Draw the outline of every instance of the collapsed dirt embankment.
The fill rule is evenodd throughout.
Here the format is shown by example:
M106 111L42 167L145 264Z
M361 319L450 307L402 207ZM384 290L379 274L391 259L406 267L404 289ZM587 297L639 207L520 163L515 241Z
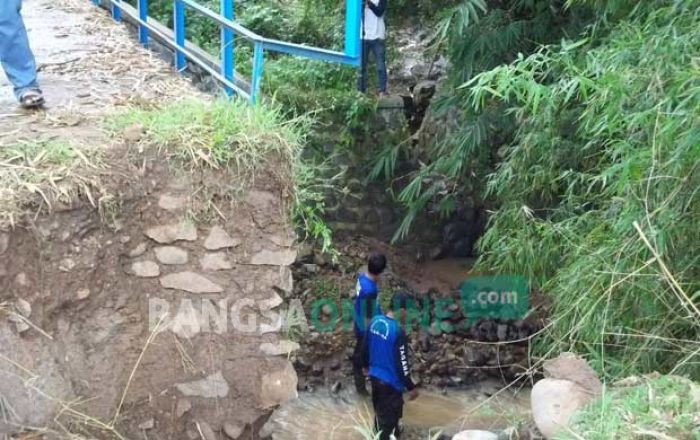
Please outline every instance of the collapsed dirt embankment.
M175 175L159 156L138 159L139 168L123 166L133 174L105 192L121 195L108 213L88 206L76 206L0 231L0 432L17 432L27 429L47 429L59 438L70 432L86 436L138 438L146 430L150 439L186 438L203 432L251 426L271 407L296 394L296 375L287 359L262 354L260 344L278 340L279 323L274 312L281 303L279 293L291 289L291 274L287 266L294 261L293 239L287 223L286 209L281 196L281 184L270 176L258 175L254 185L232 200L226 183L232 176L215 170ZM217 214L209 216L201 209L205 201Z

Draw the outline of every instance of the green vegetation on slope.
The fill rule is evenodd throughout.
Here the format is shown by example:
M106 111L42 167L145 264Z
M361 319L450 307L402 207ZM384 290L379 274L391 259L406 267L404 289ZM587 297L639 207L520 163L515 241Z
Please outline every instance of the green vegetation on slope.
M700 190L700 1L658 1L641 2L608 28L610 33L539 49L538 53L480 75L465 86L476 110L504 104L519 123L513 140L507 144L506 157L487 181L487 194L501 203L480 246L483 253L478 266L483 270L527 275L554 299L553 322L540 345L554 350L587 352L597 369L609 377L656 370L700 376Z
M635 378L625 381L633 383L606 390L603 396L586 407L576 415L570 431L557 437L562 440L586 439L591 440L603 440L615 438L643 438L693 440L700 436L700 386L684 378L675 376Z

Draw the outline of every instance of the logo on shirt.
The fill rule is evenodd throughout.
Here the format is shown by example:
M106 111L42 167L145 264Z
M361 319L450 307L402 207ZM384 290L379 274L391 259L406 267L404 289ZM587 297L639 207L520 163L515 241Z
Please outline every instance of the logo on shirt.
M370 329L370 333L377 336L381 337L383 340L387 340L389 335L389 325L386 321L382 320L377 320L371 325Z

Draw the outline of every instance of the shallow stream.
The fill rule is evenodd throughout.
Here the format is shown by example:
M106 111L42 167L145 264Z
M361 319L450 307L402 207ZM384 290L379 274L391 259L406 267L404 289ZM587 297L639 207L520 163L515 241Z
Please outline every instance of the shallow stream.
M506 391L496 395L501 385L494 382L485 382L473 386L465 390L451 390L446 392L423 390L421 395L414 401L406 402L402 424L405 429L402 440L415 439L428 440L428 434L440 432L452 433L468 429L481 429L495 432L516 425L518 421L529 418L529 390L522 390L517 393ZM312 393L301 393L298 399L286 404L276 411L270 420L274 440L364 440L363 436L358 432L356 428L368 427L372 418L371 403L370 399L359 399L355 393L349 391L333 394L326 390Z

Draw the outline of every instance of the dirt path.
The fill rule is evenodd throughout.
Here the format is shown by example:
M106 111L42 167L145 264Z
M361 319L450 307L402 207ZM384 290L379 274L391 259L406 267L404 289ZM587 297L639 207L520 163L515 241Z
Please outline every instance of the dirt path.
M34 140L38 137L51 137L69 134L74 137L92 139L101 134L95 126L95 120L129 104L148 102L165 103L181 97L197 95L197 91L188 82L174 74L172 68L136 42L125 26L114 23L105 10L96 8L89 0L64 0L60 2L49 0L23 0L23 13L39 71L39 80L47 101L45 111L25 112L17 106L10 86L4 75L0 75L0 146L19 140Z
M28 113L17 109L7 83L0 83L0 436L26 431L43 432L47 438L198 439L235 438L239 427L243 438L253 438L269 408L296 395L297 375L279 343L281 297L292 291L290 265L296 257L280 180L260 173L253 186L233 187L229 170L201 168L175 168L141 136L113 136L105 131L105 121L133 105L148 109L184 98L208 99L159 59L139 46L128 31L86 0L24 0L24 11L47 100L47 109ZM56 147L58 141L71 144L66 151Z

